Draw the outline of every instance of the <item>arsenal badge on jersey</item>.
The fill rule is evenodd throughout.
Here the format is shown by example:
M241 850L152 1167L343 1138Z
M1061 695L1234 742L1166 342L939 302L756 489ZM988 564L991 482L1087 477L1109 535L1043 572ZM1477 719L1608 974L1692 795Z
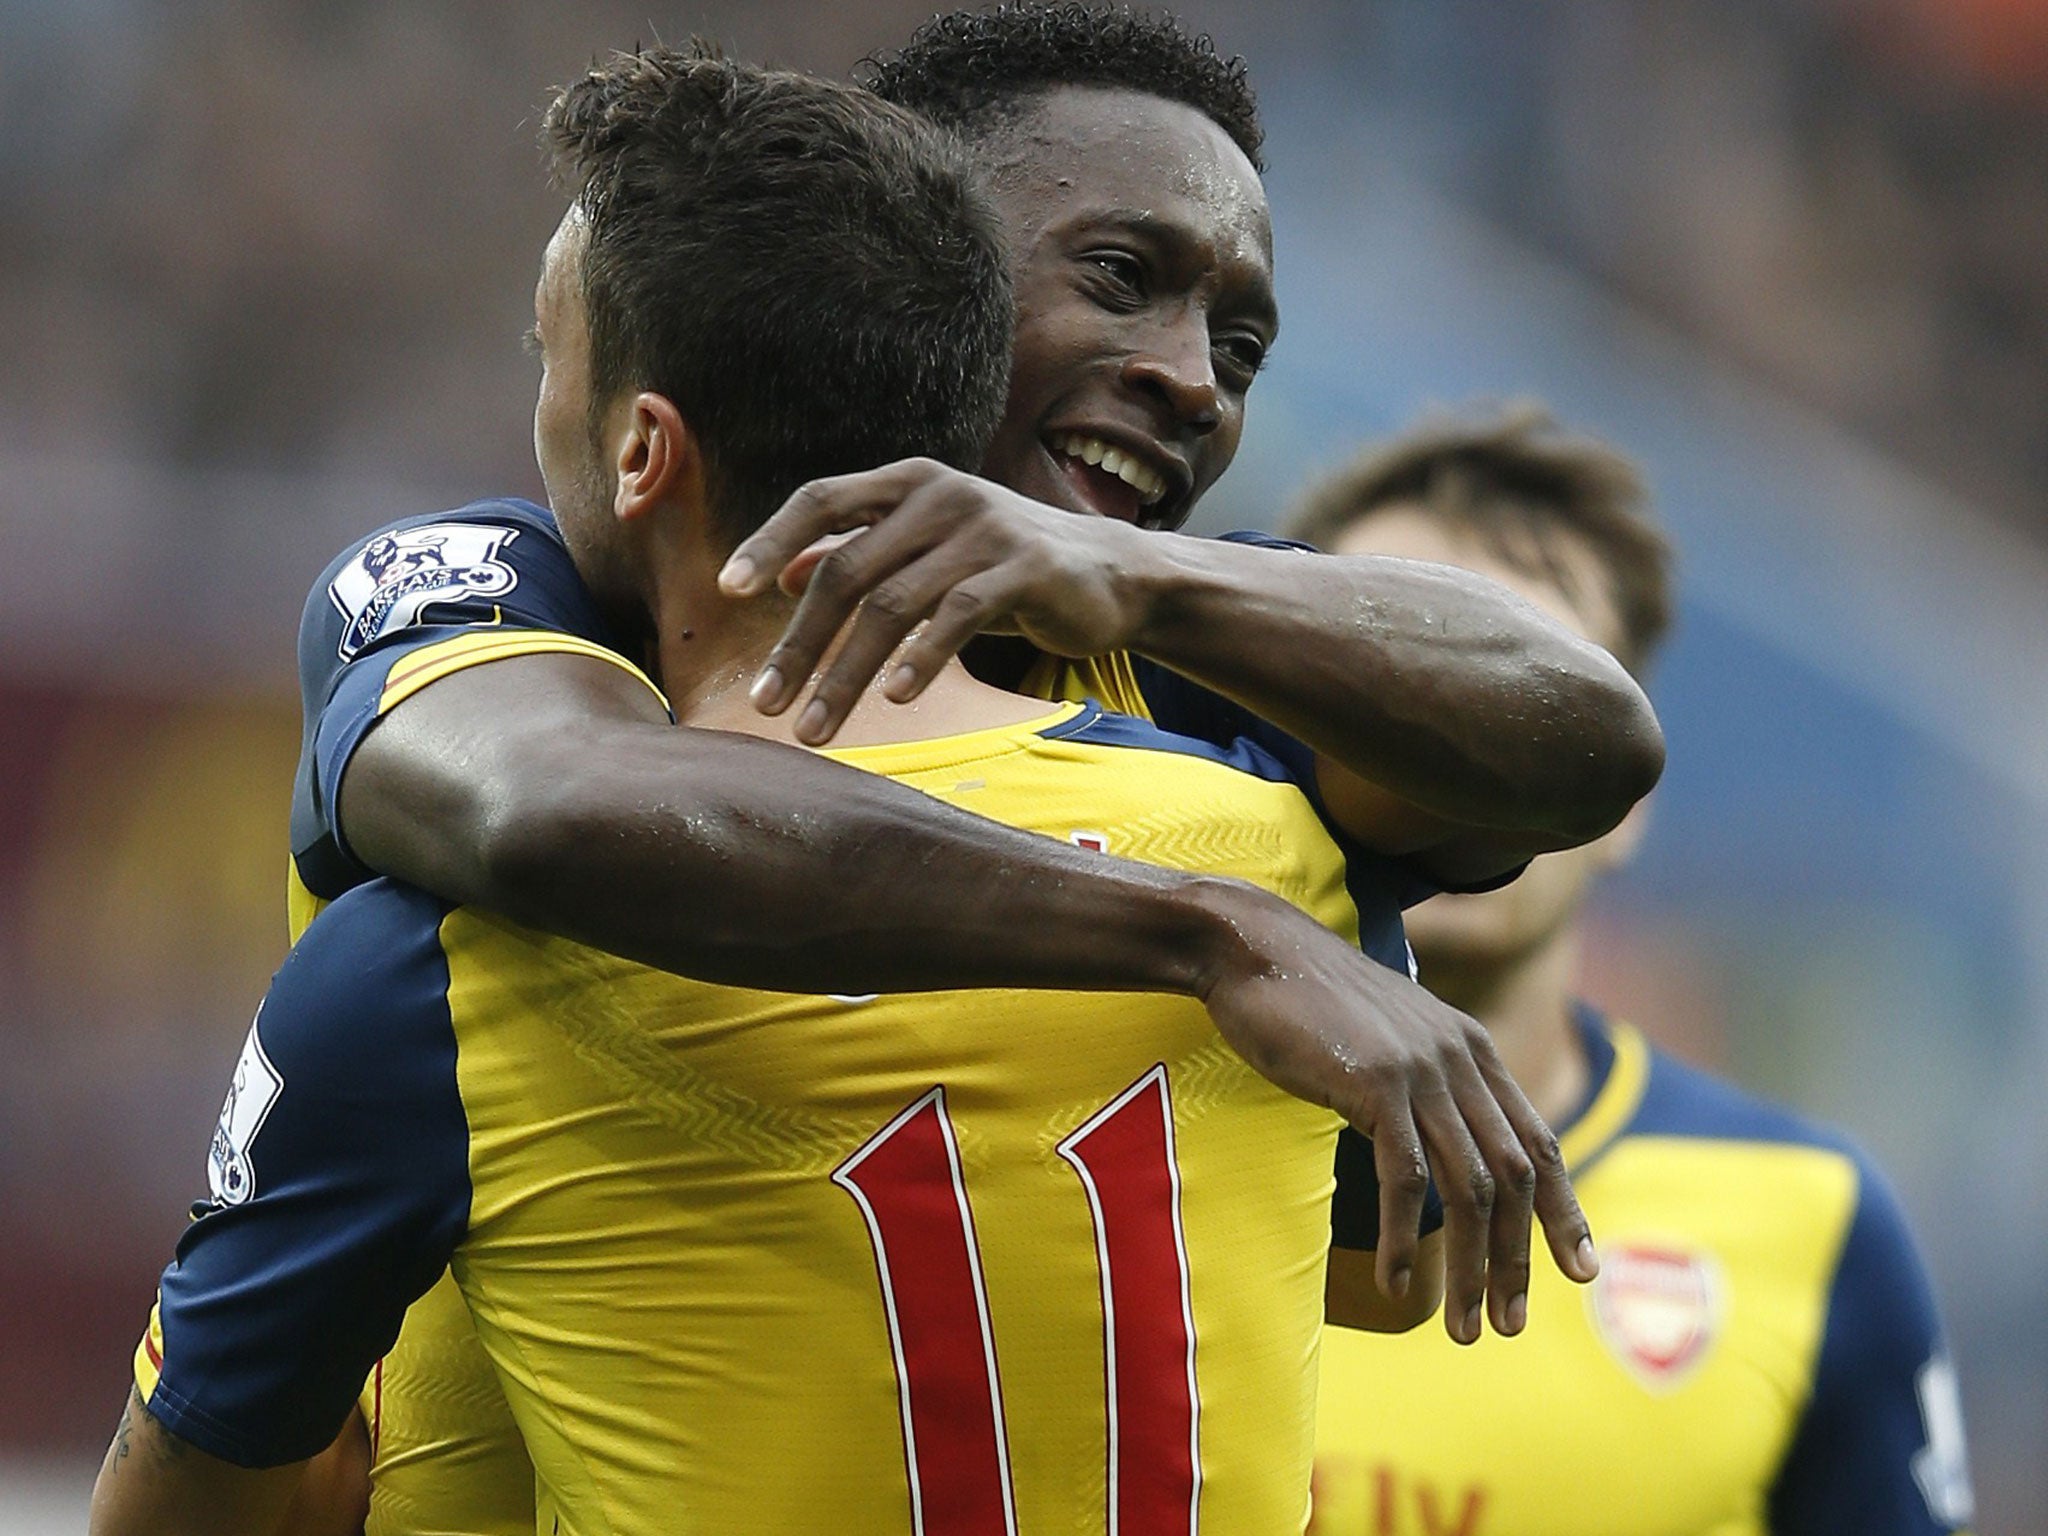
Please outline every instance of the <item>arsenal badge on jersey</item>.
M1718 1267L1709 1255L1675 1247L1634 1244L1600 1248L1601 1270L1587 1303L1597 1331L1609 1351L1649 1390L1661 1393L1677 1387L1703 1360L1718 1336L1721 1300Z

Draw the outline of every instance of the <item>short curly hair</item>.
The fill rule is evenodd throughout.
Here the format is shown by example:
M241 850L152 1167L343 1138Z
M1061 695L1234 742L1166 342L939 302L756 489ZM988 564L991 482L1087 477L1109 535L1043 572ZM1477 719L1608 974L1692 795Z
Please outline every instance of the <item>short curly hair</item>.
M975 157L930 121L850 86L728 61L705 43L613 54L556 94L543 126L558 178L589 222L581 274L589 334L593 422L622 387L667 394L700 437L722 530L737 543L804 481L920 454L975 468L1003 411L1012 343L1013 303L1001 228L981 189Z
M898 51L860 61L855 77L872 92L973 139L1006 127L1042 95L1062 86L1091 86L1135 91L1193 107L1219 125L1262 173L1264 132L1244 59L1221 56L1208 34L1190 35L1171 14L1148 15L1130 7L1017 0L990 9L957 11L933 17Z
M1575 600L1584 594L1560 542L1574 539L1597 561L1621 628L1615 656L1640 677L1671 627L1673 549L1652 515L1650 492L1637 465L1606 443L1565 433L1540 403L1520 399L1501 408L1438 416L1365 451L1306 492L1285 530L1295 537L1326 548L1376 512L1397 505L1418 507L1440 522L1463 530L1508 565L1555 584Z

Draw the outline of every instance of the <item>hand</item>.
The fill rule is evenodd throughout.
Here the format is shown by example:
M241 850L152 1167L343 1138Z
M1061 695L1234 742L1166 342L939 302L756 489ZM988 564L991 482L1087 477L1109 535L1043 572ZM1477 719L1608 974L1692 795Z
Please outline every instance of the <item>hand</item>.
M1138 557L1132 541L1154 538L1113 520L1061 511L928 459L909 459L875 470L811 482L800 489L731 555L719 579L728 596L755 596L777 583L802 598L782 637L763 665L751 698L765 714L788 709L833 642L852 621L843 646L819 680L797 728L798 738L813 747L831 739L864 690L903 647L885 682L885 696L898 703L913 700L970 639L982 632L1023 634L1043 651L1066 656L1099 655L1122 647L1136 628L1128 572Z
M1471 1344L1481 1333L1482 1306L1499 1334L1518 1334L1526 1320L1532 1212L1540 1220L1555 1262L1567 1277L1584 1284L1599 1271L1590 1229L1571 1189L1556 1139L1502 1065L1484 1028L1277 899L1233 885L1217 890L1234 941L1204 999L1220 1032L1254 1069L1286 1091L1334 1110L1372 1141L1381 1189L1377 1282L1388 1297L1401 1298L1412 1281L1424 1193L1433 1170L1444 1205L1445 1324L1453 1340Z

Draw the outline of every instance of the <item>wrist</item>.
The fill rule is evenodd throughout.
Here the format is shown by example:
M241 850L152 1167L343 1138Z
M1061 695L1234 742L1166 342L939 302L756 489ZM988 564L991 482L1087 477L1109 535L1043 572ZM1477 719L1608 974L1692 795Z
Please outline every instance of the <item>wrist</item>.
M1184 547L1207 542L1177 534L1143 530L1115 522L1104 530L1110 540L1106 567L1121 620L1118 649L1149 653L1152 644L1179 622L1176 616L1200 578Z
M1213 636L1225 608L1239 589L1227 566L1240 547L1177 532L1146 532L1130 529L1130 555L1118 570L1118 594L1126 615L1125 647L1171 666L1178 655L1201 655L1203 638Z
M1247 882L1212 876L1190 876L1177 894L1182 909L1187 985L1181 989L1207 1002L1220 987L1271 972L1274 965L1273 925L1302 917L1290 904Z

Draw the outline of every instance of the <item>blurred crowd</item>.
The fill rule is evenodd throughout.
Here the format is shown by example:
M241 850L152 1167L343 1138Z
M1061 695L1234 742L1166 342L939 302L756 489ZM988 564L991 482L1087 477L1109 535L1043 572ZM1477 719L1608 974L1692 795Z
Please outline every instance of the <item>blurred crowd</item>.
M650 26L645 6L409 5L370 0L152 6L129 0L56 5L3 0L0 93L10 126L0 157L0 319L16 362L0 380L0 440L115 442L135 457L318 469L368 461L419 484L469 486L522 472L527 377L512 349L538 232L553 216L532 141L540 95L602 42L625 42ZM1312 42L1326 63L1355 53L1362 79L1386 39L1441 32L1444 45L1408 49L1402 85L1461 126L1469 192L1504 222L1600 275L1720 351L1934 470L1977 499L2038 519L2048 468L2048 8L2027 0L1660 0L1647 4L1387 4L1236 7L1217 23L1243 45ZM679 10L669 22L807 66L841 71L930 8L901 0L827 8L777 3Z
M0 539L0 1214L0 1459L97 1453L161 1259L180 1227L233 1050L283 944L283 818L298 738L289 635L307 584L331 552L377 521L490 492L538 494L528 437L536 366L519 351L539 249L559 214L535 141L544 93L604 47L701 30L745 55L838 74L936 9L936 0L704 0L660 8L641 0L0 0ZM1681 355L1787 398L2041 541L2048 531L2048 2L1997 0L1192 0L1173 8L1251 56L1273 118L1281 266L1350 303L1357 245L1305 261L1304 200L1349 185L1324 141L1383 130L1434 193L1688 338ZM1988 1487L2011 1508L2048 1509L2038 1290L2045 1121L2020 1063L2048 1008L2034 803L1985 795L1929 733L1887 716L1884 702L1701 606L1687 613L1659 693L1675 750L1645 873L1593 944L1594 996L1651 998L1667 1039L1858 1125L1900 1129L1884 1148L1956 1285L1950 1292ZM1321 351L1308 318L1290 321L1263 397L1271 516L1311 461L1349 446L1307 434L1337 412L1325 380L1391 366L1349 333ZM1705 590L1729 485L1711 475L1684 522L1689 594ZM1742 1017L1780 1071L1747 1073ZM1406 372L1370 397L1420 405ZM1545 381L1487 375L1468 387L1512 393ZM2007 1190L1992 1201L1979 1184L1993 1148ZM1393 426L1357 412L1340 429L1361 436ZM1573 343L1600 352L1611 333L1590 326Z
M1446 74L1444 85L1478 95L1489 73L1490 129L1472 141L1472 188L1496 216L1571 262L1594 272L1718 352L1914 462L1957 491L2048 530L2048 6L2029 0L1663 0L1641 5L1558 5L1529 0L1494 36L1516 38Z

